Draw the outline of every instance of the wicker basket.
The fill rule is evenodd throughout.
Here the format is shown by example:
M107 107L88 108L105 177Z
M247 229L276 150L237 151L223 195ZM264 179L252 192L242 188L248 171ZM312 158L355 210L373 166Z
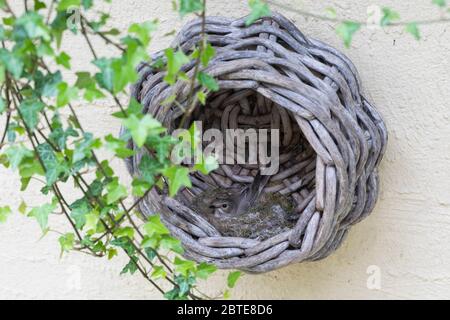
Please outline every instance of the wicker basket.
M278 192L287 196L294 202L298 220L293 228L263 241L244 238L224 237L190 206L193 197L212 185L225 188L248 184L257 172L255 165L223 165L208 176L197 173L192 175L193 189L181 191L175 199L169 198L155 187L141 203L140 209L145 216L158 213L173 235L181 240L188 258L201 262L205 261L226 269L231 268L255 273L266 272L293 263L324 258L339 247L351 226L366 217L372 210L377 199L379 186L377 169L385 150L388 135L385 126L377 110L364 98L356 69L347 57L332 47L302 34L293 23L280 14L274 14L246 28L244 18L233 20L222 17L208 17L206 25L208 40L216 49L217 55L204 71L217 78L221 90L208 96L206 107L197 108L188 121L202 120L205 128L269 127L280 129L280 171L272 177L264 192ZM189 90L188 83L179 80L172 89L163 80L164 74L143 63L139 68L140 80L132 89L132 96L142 103L145 111L158 119L171 130L175 129L182 113L176 105L167 110L160 104L175 92L180 103L186 103ZM197 20L184 25L172 46L189 53L199 40L202 24ZM131 175L139 175L138 167L143 151L138 149L136 156L126 162ZM182 67L188 76L193 75L193 63ZM153 59L164 58L163 52L153 55Z

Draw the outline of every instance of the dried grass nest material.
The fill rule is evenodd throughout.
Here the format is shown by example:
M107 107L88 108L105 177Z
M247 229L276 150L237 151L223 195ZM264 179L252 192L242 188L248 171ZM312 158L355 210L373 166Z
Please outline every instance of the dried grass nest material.
M338 248L352 225L362 220L373 210L379 191L378 166L384 153L387 141L387 130L377 110L363 95L358 73L350 60L339 51L320 41L307 37L290 21L282 15L274 13L271 17L266 17L247 27L244 18L233 20L223 17L208 17L205 22L208 41L216 48L217 54L205 71L217 79L221 90L209 95L205 106L195 110L187 123L197 120L203 121L204 128L279 128L281 132L280 169L271 179L264 192L279 192L293 201L298 218L293 228L262 241L244 238L224 237L210 224L191 208L193 198L211 185L225 188L248 184L256 174L255 165L223 165L208 176L197 173L192 175L193 189L181 191L175 199L168 198L164 192L154 188L140 205L140 209L146 217L158 212L173 236L181 240L188 258L201 262L205 261L226 269L232 268L254 273L267 272L293 263L323 259ZM142 103L145 113L151 114L171 130L177 127L183 112L175 105L167 109L161 103L174 93L181 104L187 104L189 84L180 80L171 88L163 81L164 73L143 62L139 68L139 81L132 87L132 96ZM197 19L185 25L178 34L172 46L189 53L200 38L201 22ZM138 151L134 157L126 160L131 175L139 175L138 165L144 152L130 142L130 147ZM182 70L190 77L194 71L194 63L184 65ZM153 59L164 58L164 54L160 52L153 55Z

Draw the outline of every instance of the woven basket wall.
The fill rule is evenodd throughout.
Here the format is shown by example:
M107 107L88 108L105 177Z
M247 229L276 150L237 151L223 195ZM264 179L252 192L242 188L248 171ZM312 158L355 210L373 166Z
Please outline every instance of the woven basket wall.
M356 69L349 59L337 50L317 40L305 36L286 18L277 13L248 27L245 26L245 18L233 20L222 17L208 17L206 27L209 42L216 48L217 55L204 71L217 79L221 89L208 97L206 106L197 108L188 121L202 120L204 128L280 128L280 171L272 177L264 192L278 192L289 197L295 203L298 220L292 229L263 241L252 239L224 237L200 215L192 210L190 204L194 197L212 185L227 188L251 183L257 171L257 165L223 165L208 176L196 173L192 175L193 189L181 191L175 199L171 199L157 189L152 190L139 207L146 216L158 213L173 235L181 240L188 258L213 263L220 268L234 268L256 273L269 271L293 263L324 258L339 247L351 226L364 218L373 210L378 194L378 166L386 148L387 130L377 110L364 98ZM140 80L132 89L132 96L142 103L146 113L150 113L171 130L176 128L183 113L175 104L169 110L160 104L175 92L180 103L186 103L189 87L186 82L178 81L173 89L163 82L164 74L143 63L139 68ZM172 46L189 53L200 38L201 25L199 20L184 25ZM126 161L131 175L139 175L138 165L144 151L137 149L137 155ZM182 67L188 76L193 75L193 63ZM154 54L153 59L164 58L163 52Z

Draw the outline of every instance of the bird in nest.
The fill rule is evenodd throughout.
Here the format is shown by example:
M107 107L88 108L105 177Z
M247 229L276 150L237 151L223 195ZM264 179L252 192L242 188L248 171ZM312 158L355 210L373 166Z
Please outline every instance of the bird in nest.
M194 198L192 203L193 209L200 214L220 232L223 236L248 238L262 241L292 228L295 224L295 216L293 213L294 206L292 202L289 198L278 193L262 193L271 176L262 176L259 170L251 185L239 188L213 188L206 190Z

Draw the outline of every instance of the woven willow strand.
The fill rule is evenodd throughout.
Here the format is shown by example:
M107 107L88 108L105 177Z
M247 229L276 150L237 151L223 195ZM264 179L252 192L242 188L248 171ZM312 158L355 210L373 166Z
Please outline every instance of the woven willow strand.
M212 186L233 187L253 182L258 165L223 165L208 176L197 173L192 175L193 189L181 191L174 200L154 188L140 204L140 209L146 216L158 213L173 235L181 240L188 258L213 263L220 268L235 268L255 273L265 272L297 262L322 259L338 248L351 226L364 218L373 210L378 194L378 166L384 153L387 141L386 128L378 112L362 95L360 82L356 69L349 59L337 50L317 40L305 36L285 17L276 13L246 28L244 18L233 20L222 17L207 17L205 28L208 40L216 49L217 54L204 71L216 78L221 90L209 96L206 106L195 110L188 122L201 119L205 129L215 128L224 132L229 128L272 128L281 130L280 171L272 177L263 192L278 192L290 197L295 204L296 225L292 229L263 241L243 238L224 237L190 205L194 196ZM189 92L188 83L179 80L172 88L163 81L164 74L143 62L138 69L140 80L132 87L132 96L144 105L144 112L151 114L171 130L175 129L183 111L174 106L166 107L161 103L174 94L181 105L186 105ZM185 25L177 36L172 46L189 54L201 38L201 20L196 20ZM130 141L130 147L137 151L135 157L126 160L131 175L139 175L139 163L145 151L139 149ZM194 74L194 62L181 68L189 77ZM153 54L153 59L164 58L163 52Z

